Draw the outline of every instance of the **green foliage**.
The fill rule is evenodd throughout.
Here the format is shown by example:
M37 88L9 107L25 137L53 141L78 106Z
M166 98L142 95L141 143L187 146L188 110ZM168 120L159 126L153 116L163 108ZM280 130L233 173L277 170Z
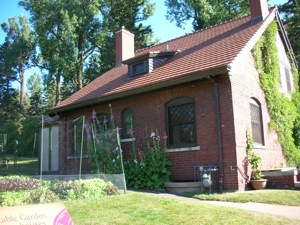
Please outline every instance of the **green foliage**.
M145 20L154 13L154 4L147 0L134 0L130 1L114 0L112 1L104 0L58 1L53 1L43 0L37 1L23 0L18 4L30 13L30 21L35 31L39 52L34 54L34 63L41 68L47 71L44 76L44 83L46 84L47 96L51 102L55 105L61 100L69 96L100 75L113 67L115 63L115 37L114 33L124 26L136 35L136 48L144 47L152 43L152 31L150 26L143 26L140 22Z
M253 140L252 135L250 130L247 130L246 137L247 135L247 148L246 146L247 156L246 161L250 163L252 169L251 178L253 180L259 180L263 177L262 176L260 169L258 168L262 166L262 158L252 151L253 149Z
M279 77L279 61L277 55L276 39L277 29L276 21L273 21L266 30L263 36L254 47L253 54L256 60L256 65L260 75L260 83L267 99L268 111L272 120L270 124L270 128L275 130L279 136L279 140L282 146L289 165L300 165L300 152L297 148L294 142L293 135L294 134L293 129L296 129L295 124L300 123L295 120L300 117L297 114L297 109L294 103L297 100L292 101L282 93L280 92L278 83ZM298 94L293 95L298 97Z
M26 177L14 176L10 177L0 177L0 182L1 186L0 193L0 206L28 205L26 204L46 203L57 202L63 200L68 200L93 198L97 198L108 195L114 195L119 194L118 189L110 182L106 182L100 179L77 180L73 181L61 181L55 180L51 181L39 181L39 180Z
M237 18L243 16L249 12L249 1L245 0L237 0L233 1L231 0L211 1L199 0L201 1L185 0L165 0L165 4L167 7L167 17L171 22L175 20L177 27L183 27L186 21L191 20L193 25L194 30L198 30L227 21L231 19Z
M168 181L171 174L168 168L171 164L169 159L169 155L166 151L166 136L160 137L157 131L156 132L152 131L149 137L148 133L146 128L145 136L144 145L137 149L133 141L131 155L131 159L125 163L125 171L126 175L127 183L130 187L139 188L151 188L151 189L163 187L164 182ZM164 141L162 146L161 141ZM133 129L131 133L133 136Z
M25 71L31 67L30 59L35 49L35 38L33 33L30 29L29 20L25 17L21 15L18 19L14 18L9 18L8 23L2 23L1 26L3 31L7 34L5 39L9 44L5 52L5 59L4 63L7 68L12 68L11 73L18 77L18 81L20 82L20 108L22 113L24 107L23 103L25 96L24 83L25 85L25 79L24 75Z
M281 205L300 206L300 192L293 190L277 190L267 189L265 190L259 190L240 192L230 192L219 194L220 193L208 194L196 194L191 193L186 195L186 196L195 198L201 200L223 201L234 202L239 202L243 203L252 202Z
M0 195L0 205L3 206L15 206L26 205L26 201L29 199L30 195L30 193L25 191L20 191L16 192L1 192Z
M297 116L294 122L293 133L294 142L295 144L298 148L300 151L300 92L298 91L293 93L292 100L295 106L296 106L297 112Z
M34 155L32 151L35 151L35 155L37 155L38 149L37 150L39 139L39 135L38 137L39 131L38 122L39 122L37 117L27 117L22 121L21 128L21 132L18 138L19 143L18 144L18 155L21 156L30 156Z
M235 208L221 206L191 199L184 200L175 198L166 198L159 194L152 194L140 192L134 192L130 191L125 195L119 195L112 198L102 198L94 200L85 200L69 201L64 203L74 223L82 225L101 224L111 224L134 225L148 224L163 225L185 224L189 225L194 224L204 224L251 225L255 224L264 225L276 224L293 225L298 224L299 220L269 215L267 213L248 211ZM225 194L238 195L245 195L246 202L256 202L261 199L268 203L275 201L283 205L295 204L300 205L299 199L300 191L289 191L289 194L285 194L287 191L277 190L265 190L263 191L232 192ZM215 196L212 194L207 194L206 197ZM283 201L276 201L278 199Z
M251 152L253 148L253 140L252 135L250 130L247 130L246 134L247 138L247 146L246 148L247 154L251 153Z
M7 135L6 149L5 150L7 154L14 154L15 143L16 143L15 141L19 135L20 125L12 120L6 120L3 126L3 133Z

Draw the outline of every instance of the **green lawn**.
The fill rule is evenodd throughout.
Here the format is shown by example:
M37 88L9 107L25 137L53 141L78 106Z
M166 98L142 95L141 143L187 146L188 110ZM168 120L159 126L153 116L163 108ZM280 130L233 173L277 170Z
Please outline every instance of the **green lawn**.
M136 224L140 225L145 224L165 225L170 224L227 224L233 225L238 224L263 224L300 224L300 220L294 220L276 216L238 209L212 205L201 202L184 201L176 199L171 199L149 194L129 191L126 195L110 196L92 200L80 200L64 202L74 223L82 225L103 224L120 224L124 225L128 224L132 225Z
M34 175L38 173L38 158L26 157L22 157L18 156L16 159L16 165L14 162L14 156L12 155L7 155L6 158L7 159L9 160L7 169L6 167L4 167L0 168L0 175L20 174L23 175Z
M270 204L288 205L293 206L300 206L300 191L294 190L280 190L270 189L267 189L263 190L258 190L252 191L238 192L219 194L195 194L189 193L184 196L196 198L202 200L228 201L231 202L256 202Z

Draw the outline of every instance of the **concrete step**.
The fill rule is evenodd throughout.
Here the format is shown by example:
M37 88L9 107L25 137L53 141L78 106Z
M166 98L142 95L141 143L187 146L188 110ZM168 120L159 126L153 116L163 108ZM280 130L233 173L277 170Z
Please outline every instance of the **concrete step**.
M300 189L300 181L294 183L295 187L295 189Z

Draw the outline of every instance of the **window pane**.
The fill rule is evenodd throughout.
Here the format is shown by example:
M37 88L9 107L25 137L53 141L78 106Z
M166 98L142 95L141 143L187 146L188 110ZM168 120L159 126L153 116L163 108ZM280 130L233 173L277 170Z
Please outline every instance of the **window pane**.
M254 104L250 103L250 107L251 121L252 134L253 142L256 143L263 145L264 145L263 130L262 122L261 109L259 105Z
M194 103L190 103L176 105L174 106L169 106L168 109L168 117L169 145L172 146L191 146L196 144L195 124L194 121Z
M72 122L72 129L70 133L70 138L73 140L72 145L73 143L72 150L72 155L74 155L76 156L81 154L81 150L82 150L84 155L87 152L85 138L83 135L84 130L83 127L83 118L79 118L73 121ZM80 148L83 146L83 149Z
M286 81L287 85L287 90L290 94L291 90L291 83L289 69L287 68L285 68Z
M122 115L122 132L123 138L129 138L130 136L130 129L132 129L133 123L133 115L131 109L128 109L124 110L124 111Z

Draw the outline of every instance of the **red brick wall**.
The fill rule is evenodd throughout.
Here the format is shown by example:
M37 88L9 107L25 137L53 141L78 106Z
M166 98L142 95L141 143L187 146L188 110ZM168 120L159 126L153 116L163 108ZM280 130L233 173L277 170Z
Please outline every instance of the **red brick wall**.
M262 110L263 129L265 145L261 147L254 147L253 151L263 157L263 169L275 168L279 168L286 163L281 147L278 143L278 138L277 134L269 129L270 117L267 110L267 103L263 92L260 87L258 74L255 68L253 59L250 53L241 55L236 63L236 67L232 67L230 74L230 77L232 89L233 103L234 117L235 135L237 164L243 171L246 175L250 176L251 172L251 167L244 164L246 156L246 131L251 128L250 110L249 99L254 98L260 102ZM244 190L246 183L241 174L238 175L239 190Z
M111 102L117 126L121 126L121 112L128 107L133 110L134 126L136 141L139 144L144 136L145 126L149 130L157 128L160 134L166 134L165 111L165 105L170 101L182 97L190 97L195 99L195 107L197 134L197 145L200 146L200 150L177 152L170 153L172 163L171 167L172 173L171 180L181 181L179 180L193 180L194 172L194 166L201 165L213 165L218 164L218 155L217 132L214 97L214 83L206 80L201 82L195 82L180 86L163 90L159 92L155 92L118 100ZM234 135L232 115L232 108L227 106L232 105L230 98L231 93L228 88L230 83L228 78L225 74L219 81L218 87L220 94L220 106L223 138L222 136L225 165L230 165L236 162L234 143ZM66 120L72 120L84 114L89 117L91 116L93 109L98 113L109 113L108 103L104 103L68 113L64 113L61 118L65 117ZM71 170L74 159L61 160L61 167L67 171ZM122 147L124 151L125 158L129 156L129 151L132 143L128 143L123 143ZM224 181L225 187L234 183L231 177L226 177ZM66 158L64 151L61 151L61 157ZM224 172L228 173L228 169Z
M278 189L278 188L287 189L294 189L295 187L295 182L297 182L297 176L293 175L287 175L285 176L270 176L272 177L265 176L264 178L268 180L267 182L267 186L265 187L269 188Z
M195 99L195 107L197 134L197 145L200 146L200 150L190 151L174 152L170 153L172 164L170 168L172 172L171 180L178 181L192 181L194 173L193 168L198 165L213 165L218 164L218 149L216 116L214 98L214 85L213 81L203 80L154 92L134 96L92 106L71 112L64 113L61 117L67 120L72 120L84 114L89 117L94 109L98 113L109 113L109 109L108 104L111 102L117 126L121 126L121 112L127 107L132 109L133 113L136 142L138 144L144 136L145 126L149 130L157 128L160 134L165 134L166 130L165 113L165 105L170 101L182 97L190 97ZM263 92L259 87L258 76L250 54L240 58L240 62L236 63L237 67L233 67L230 76L222 75L217 79L219 95L222 141L223 173L224 190L243 190L247 187L245 180L242 176L236 169L232 170L230 169L237 165L244 171L245 174L250 175L250 168L244 165L244 160L246 156L246 130L250 128L250 119L249 98L254 97L259 100L262 106L265 141L265 145L263 149L255 149L255 151L263 157L264 168L270 168L279 167L281 163L286 163L283 156L281 146L276 143L277 137L275 133L268 130L268 124L270 120L267 110L265 98ZM65 154L64 146L61 146L61 156L64 160L60 160L60 168L65 171L71 171L73 161L66 158L69 153ZM123 143L122 147L124 151L125 158L130 156L129 151L131 147L131 143ZM84 166L88 165L88 160L84 160Z

